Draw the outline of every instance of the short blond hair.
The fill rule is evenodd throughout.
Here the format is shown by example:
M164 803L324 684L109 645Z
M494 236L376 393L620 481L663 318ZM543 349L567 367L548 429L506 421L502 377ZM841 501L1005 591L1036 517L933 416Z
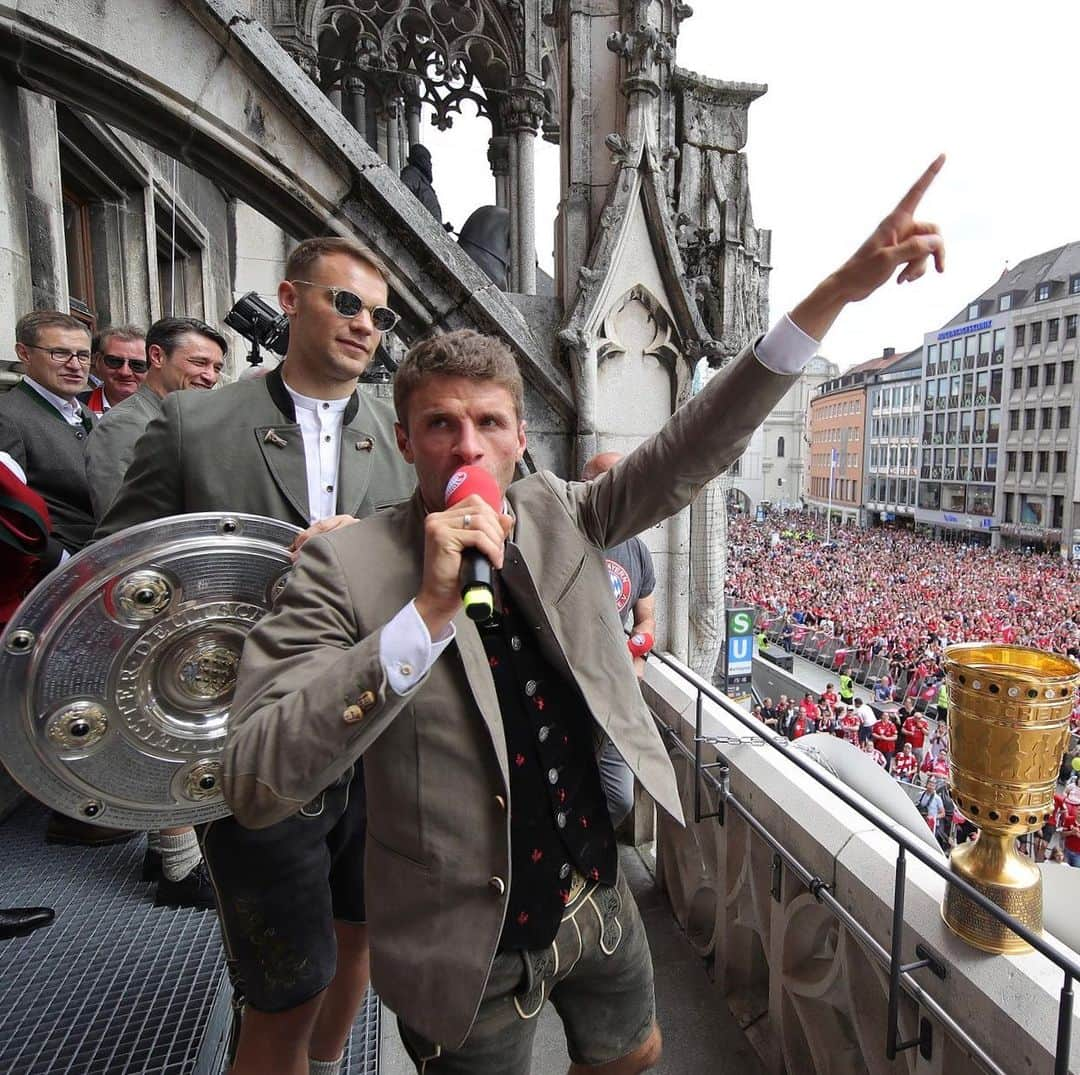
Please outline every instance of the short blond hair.
M304 277L315 263L323 257L335 254L345 254L370 266L389 288L389 274L385 264L372 250L353 239L341 236L312 237L301 241L288 257L285 268L285 280L291 280Z

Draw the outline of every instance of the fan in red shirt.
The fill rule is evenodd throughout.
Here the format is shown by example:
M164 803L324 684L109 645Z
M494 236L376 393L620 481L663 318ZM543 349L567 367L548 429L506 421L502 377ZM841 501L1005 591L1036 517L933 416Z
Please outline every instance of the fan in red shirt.
M839 707L840 716L838 724L840 734L847 741L857 745L861 720L854 711L845 707Z
M887 714L883 714L879 720L871 726L871 734L875 748L884 755L886 770L890 768L892 758L896 750L897 736L897 729L895 723L889 718Z
M892 773L898 781L914 782L918 769L918 760L913 751L911 743L907 741L899 753L895 755L892 764Z
M47 506L41 497L27 487L17 464L3 453L0 463L0 566L0 627L8 621L25 595L45 572L59 562L62 551L58 545L49 539L50 521Z
M922 757L925 747L925 737L929 730L929 724L927 720L917 713L912 713L903 720L902 731L905 742L911 745L916 758L921 762Z

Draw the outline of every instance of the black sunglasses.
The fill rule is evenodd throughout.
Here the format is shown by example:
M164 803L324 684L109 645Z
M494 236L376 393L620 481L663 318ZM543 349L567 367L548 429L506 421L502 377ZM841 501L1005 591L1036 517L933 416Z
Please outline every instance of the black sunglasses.
M130 359L125 357L107 354L102 354L101 359L105 366L111 370L121 370L126 363L128 365L132 373L139 374L146 373L149 367L148 361L141 359Z
M334 310L343 318L351 319L360 315L365 309L369 311L373 327L381 333L391 332L401 317L387 306L380 305L370 306L360 296L346 289L302 280L293 280L289 283L319 288L331 292Z

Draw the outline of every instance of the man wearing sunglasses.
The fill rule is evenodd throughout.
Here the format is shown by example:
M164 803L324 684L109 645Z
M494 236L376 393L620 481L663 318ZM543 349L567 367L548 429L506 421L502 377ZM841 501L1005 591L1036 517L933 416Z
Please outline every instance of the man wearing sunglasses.
M166 515L210 511L246 512L275 518L306 528L295 547L312 534L335 529L408 497L416 483L413 471L397 452L391 407L357 388L357 380L398 318L389 308L387 277L376 257L349 239L322 238L303 241L289 257L277 298L289 321L289 344L284 363L262 378L242 380L212 393L173 392L141 437L119 493L101 521L99 536ZM366 821L362 773L351 768L290 817L256 834L229 818L211 823L200 837L214 887L236 996L242 999L243 1013L233 1073L309 1070L320 1075L335 1073L369 980L363 888L363 862Z
M133 395L146 376L148 368L143 328L133 325L108 327L95 335L92 346L91 374L101 383L79 397L98 419L111 408Z
M124 362L140 365L141 381L134 392L123 401L123 405L110 408L96 427L87 447L87 471L95 519L100 520L114 500L135 453L135 445L151 420L162 412L163 400L172 392L185 388L212 389L220 379L227 350L227 341L220 332L199 319L170 317L155 321L145 339L145 361L125 358Z

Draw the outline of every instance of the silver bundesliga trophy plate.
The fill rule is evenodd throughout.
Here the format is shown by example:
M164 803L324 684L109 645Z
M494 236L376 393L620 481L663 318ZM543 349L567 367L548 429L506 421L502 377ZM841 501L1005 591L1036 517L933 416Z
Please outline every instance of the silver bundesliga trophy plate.
M256 516L211 513L168 518L130 528L90 546L52 572L22 603L0 640L0 760L22 787L47 805L70 816L119 828L150 829L204 823L229 813L222 795L220 764L241 650L248 630L269 610L291 567L289 545L300 531L291 525Z

